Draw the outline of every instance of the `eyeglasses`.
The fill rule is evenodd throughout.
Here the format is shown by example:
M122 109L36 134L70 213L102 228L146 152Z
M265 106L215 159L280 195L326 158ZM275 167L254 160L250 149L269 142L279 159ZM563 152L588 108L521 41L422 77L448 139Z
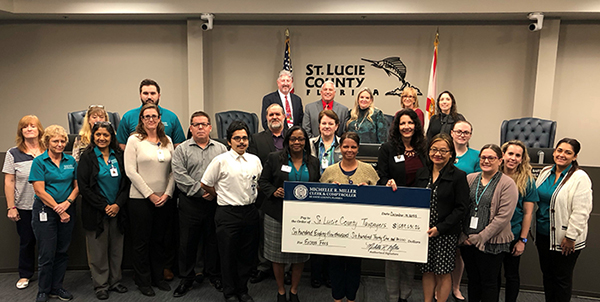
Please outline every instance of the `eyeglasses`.
M236 142L239 142L243 140L244 141L248 141L248 136L244 136L240 137L241 136L234 136L236 137L232 137L232 140Z
M499 157L493 156L481 156L480 158L480 162L485 162L486 160L490 162L491 163L495 162L498 158Z
M307 139L304 137L290 137L289 141L292 142L303 142Z
M198 127L200 126L204 128L208 127L211 124L209 123L192 123L191 126L194 127Z
M415 97L411 95L405 95L400 97L405 98L414 99Z
M470 136L472 133L468 131L462 131L458 130L456 131L452 130L452 132L456 134L458 136Z
M158 115L145 115L144 114L143 119L148 120L152 120L150 119L157 120L160 116Z
M450 152L450 150L444 149L431 148L429 151L429 154L434 155L439 152L440 154L444 156Z
M100 108L104 109L104 105L89 105L88 109L96 108Z

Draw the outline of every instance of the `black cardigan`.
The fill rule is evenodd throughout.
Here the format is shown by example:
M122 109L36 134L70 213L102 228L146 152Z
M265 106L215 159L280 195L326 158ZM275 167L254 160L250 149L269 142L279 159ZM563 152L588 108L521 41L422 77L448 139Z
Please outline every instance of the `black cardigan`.
M100 188L97 181L97 176L99 172L99 167L98 158L93 149L89 148L81 155L77 170L77 177L79 190L82 197L82 212L81 212L84 230L92 231L96 231L96 236L99 236L103 231L103 219L107 216L105 212L105 208L108 204L105 197L100 192ZM129 197L130 181L126 175L124 166L123 153L118 150L115 154L121 175L121 179L116 200L116 203L120 208L118 215L118 223L120 231L124 232L125 212L124 207Z
M469 202L469 187L466 177L466 173L455 167L452 163L448 163L442 170L440 175L438 176L437 197L438 198L437 207L439 222L436 226L440 235L453 234L459 234L461 230L461 222L465 217ZM432 172L426 165L417 171L415 187L427 187Z
M389 179L394 179L397 186L406 186L406 175L405 162L396 162L394 157L398 155L398 151L394 147L391 142L387 142L382 144L379 150L378 159L377 171L380 178L377 185L386 185ZM426 162L424 156L420 154L416 156L418 156L421 161L424 166Z
M457 113L457 120L455 120L451 115L447 115L442 113L440 113L433 116L432 117L429 123L428 130L426 136L429 142L435 135L441 133L445 133L449 135L451 130L453 129L454 125L457 121L462 121L466 120L463 114ZM442 122L442 117L447 117L446 121Z
M267 214L278 221L282 222L283 200L272 195L279 187L283 187L283 183L288 180L289 173L281 171L281 168L284 163L281 158L281 151L269 153L268 159L263 168L259 183L260 188L267 197L260 208ZM307 166L309 174L309 182L319 182L320 177L319 162L316 158L311 155L308 155L308 159ZM286 158L285 163L287 165L287 160Z

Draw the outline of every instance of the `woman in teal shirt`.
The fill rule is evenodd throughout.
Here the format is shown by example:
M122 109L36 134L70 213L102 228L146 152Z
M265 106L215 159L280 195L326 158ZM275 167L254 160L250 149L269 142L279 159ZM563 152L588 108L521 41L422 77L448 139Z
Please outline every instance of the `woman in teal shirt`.
M73 296L63 288L63 281L67 266L68 258L67 252L70 244L75 218L75 207L73 203L79 192L76 177L76 169L77 163L73 157L63 153L69 136L63 127L56 125L51 125L44 131L43 140L48 150L33 160L29 180L33 186L35 194L32 217L32 224L38 245L38 270L39 274L37 302L43 302L48 301L49 297L57 297L64 301L72 300Z
M388 125L386 120L382 111L374 106L374 98L370 88L364 87L358 92L354 107L350 110L349 114L350 118L347 122L347 131L351 131L357 133L363 143L375 143L380 144L387 141L388 129Z
M588 175L580 169L576 159L581 147L577 139L563 138L558 143L553 153L555 165L542 169L536 183L540 200L536 217L537 237L536 241L541 269L543 274L543 282L546 301L571 301L573 271L580 252L585 247L588 228L588 221L592 208L592 196L591 181Z

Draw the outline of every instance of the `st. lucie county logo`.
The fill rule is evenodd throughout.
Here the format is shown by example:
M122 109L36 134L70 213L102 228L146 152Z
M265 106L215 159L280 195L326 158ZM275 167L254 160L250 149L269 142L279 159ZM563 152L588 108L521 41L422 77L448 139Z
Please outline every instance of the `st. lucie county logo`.
M301 200L305 199L308 195L308 188L305 186L300 184L295 187L293 191L294 197L299 200Z

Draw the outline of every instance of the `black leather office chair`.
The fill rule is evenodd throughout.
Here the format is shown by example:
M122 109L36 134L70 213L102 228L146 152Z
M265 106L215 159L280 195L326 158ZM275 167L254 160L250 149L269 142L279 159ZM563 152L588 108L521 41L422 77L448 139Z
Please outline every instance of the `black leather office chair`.
M68 114L69 134L78 134L82 127L83 121L87 110L81 110L83 111L69 112ZM119 125L120 119L120 115L116 112L108 112L109 120L114 128L116 132Z
M258 132L259 121L257 114L247 112L232 110L233 111L228 111L216 113L215 118L217 127L218 139L226 139L227 135L227 129L232 122L238 120L245 122L248 126L250 131L249 135L251 135Z
M501 127L501 144L502 144L510 140L516 139L521 141L529 148L553 148L555 137L557 122L555 121L541 119L530 117L522 118L503 121Z

